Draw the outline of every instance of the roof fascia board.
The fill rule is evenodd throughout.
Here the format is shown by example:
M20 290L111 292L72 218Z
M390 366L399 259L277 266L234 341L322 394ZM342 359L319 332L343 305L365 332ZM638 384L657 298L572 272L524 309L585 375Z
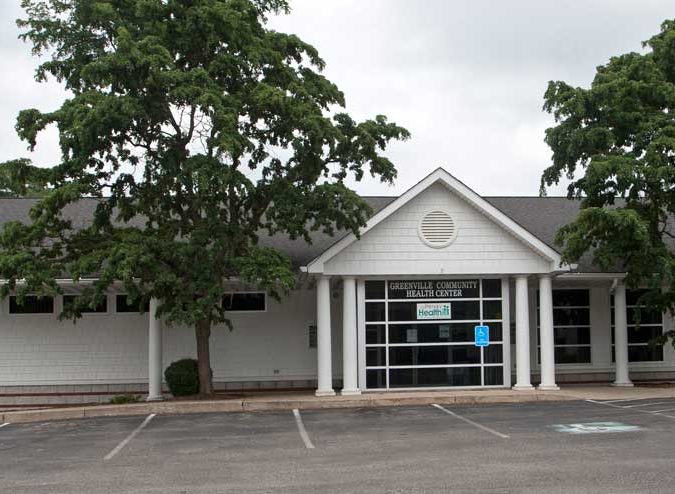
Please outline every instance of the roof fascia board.
M475 208L487 216L500 226L525 243L543 257L552 261L558 266L561 262L561 257L559 253L490 203L470 188L444 170L440 169L444 174L443 180L448 188L457 193L466 201Z

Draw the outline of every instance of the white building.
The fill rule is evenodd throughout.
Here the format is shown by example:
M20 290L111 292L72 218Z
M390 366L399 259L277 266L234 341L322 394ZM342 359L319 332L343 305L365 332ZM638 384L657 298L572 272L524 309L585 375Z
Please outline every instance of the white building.
M235 284L225 298L235 330L217 326L212 333L212 366L217 390L316 388L317 394L356 393L372 390L457 387L503 387L556 389L557 383L601 381L630 386L632 380L665 380L674 377L675 355L671 346L650 346L651 338L673 328L670 315L642 313L639 330L633 321L638 293L625 290L622 273L604 273L587 261L577 266L563 266L552 238L559 227L574 219L580 204L563 198L515 197L481 197L440 168L399 197L366 198L375 211L358 240L351 234L341 238L317 237L312 245L275 236L266 242L288 253L298 268L298 288L280 302ZM158 396L164 368L172 361L196 355L193 329L169 326L127 305L125 295L112 289L105 305L76 321L59 321L57 316L68 295L51 300L34 300L20 308L10 296L0 307L0 404L30 398L33 403L64 401L64 393L73 393L72 401L93 401L124 392L150 392L150 397ZM0 199L0 221L27 220L32 199ZM82 200L67 213L77 222L87 222L94 200ZM476 326L488 326L489 346L475 346ZM63 279L65 293L77 293L78 286Z

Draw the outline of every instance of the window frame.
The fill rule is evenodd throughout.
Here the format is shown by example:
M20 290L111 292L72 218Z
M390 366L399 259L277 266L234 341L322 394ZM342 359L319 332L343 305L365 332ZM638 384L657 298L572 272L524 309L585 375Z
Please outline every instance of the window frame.
M363 302L364 322L364 336L370 326L384 326L384 341L380 343L367 343L364 337L364 359L365 389L375 391L391 390L396 391L427 389L465 389L504 388L504 384L487 384L489 369L498 368L503 376L506 363L506 350L504 346L505 322L503 316L499 319L484 319L484 302L495 301L503 302L504 294L501 290L501 279L494 276L482 276L462 278L447 278L448 282L457 279L478 280L478 294L474 297L391 298L389 291L389 282L413 280L418 278L404 276L395 278L372 277L364 280L364 297ZM433 346L437 347L474 346L473 341L447 342L429 342L391 343L390 338L390 330L392 326L451 324L455 323L481 325L499 323L501 327L501 336L498 340L490 338L490 346L500 346L502 354L501 363L488 363L485 358L486 351L485 347L480 347L480 363L468 364L391 365L390 360L390 350L398 347ZM389 305L399 303L417 303L452 302L476 302L480 310L476 318L468 319L434 320L390 320ZM460 385L422 385L401 387L390 383L390 371L406 370L447 369L480 368L480 384ZM367 298L366 293L368 282L384 282L384 298ZM368 365L367 360L368 349L384 349L384 365ZM499 296L483 296L484 281L499 280ZM369 304L382 304L384 311L382 320L369 320L367 316ZM368 372L375 373L382 373L382 386L372 387L368 385ZM447 279L441 277L431 279Z
M18 297L15 295L11 295L7 297L5 303L6 313L8 316L15 317L29 316L32 317L38 316L39 317L45 317L54 316L57 312L57 297L53 296L47 296L42 298L52 298L52 312L11 312L11 299ZM26 295L26 297L34 297L41 298L36 295Z
M560 366L568 368L577 367L587 368L594 366L593 357L593 338L591 314L591 293L589 288L564 287L562 288L553 288L552 293L552 301L554 344L554 356L556 348L589 348L589 361L585 362L572 362L562 363L555 360L555 367ZM584 329L588 329L588 344L555 344L555 332L557 328L564 329L569 328ZM555 309L584 309L588 310L588 324L577 324L573 325L559 324L555 323ZM588 305L583 305L559 306L555 305L555 292L561 291L585 291L588 295ZM541 365L540 322L540 304L539 289L536 292L536 323L537 333L536 337L537 349L537 356L536 361L539 369Z
M225 313L236 314L255 314L266 313L268 310L268 297L266 291L254 290L249 291L228 291L224 293L221 298L223 305L223 309ZM229 310L225 309L224 304L224 300L227 295L234 295L236 294L262 294L264 306L262 310Z
M111 309L110 305L109 294L106 294L105 311L97 311L93 310L83 311L81 313L82 317L86 316L99 315L97 316L106 315L111 315ZM62 310L65 310L66 304L66 297L77 297L77 294L65 294L61 296Z
M133 311L119 311L119 307L118 300L121 297L126 298L128 294L124 293L114 293L114 304L115 302L114 313L116 315L124 315L122 316L128 315L135 316L148 314L149 310L149 300L147 306L147 310L139 310Z
M610 351L611 365L616 366L615 341L615 331L614 308L615 307L614 294L610 298ZM661 360L630 360L630 350L628 353L628 364L647 365L658 365L666 363L665 344L662 345ZM629 309L635 309L641 307L637 305L628 303L628 292L639 291L642 289L632 290L626 289L626 320L627 332L636 326L634 321L629 321L628 316ZM661 334L663 334L665 327L665 314L661 312L661 324L651 323L641 323L639 327L649 327L653 328L657 327L661 327ZM633 343L627 342L628 351L631 347L648 347L652 346L649 342L643 343Z

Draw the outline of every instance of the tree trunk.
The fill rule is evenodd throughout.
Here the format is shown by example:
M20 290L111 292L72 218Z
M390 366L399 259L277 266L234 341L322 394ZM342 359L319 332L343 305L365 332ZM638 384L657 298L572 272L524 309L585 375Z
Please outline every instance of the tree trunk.
M207 396L212 396L213 392L212 373L210 363L210 344L211 320L203 320L197 322L195 327L196 331L197 355L199 383L199 394Z

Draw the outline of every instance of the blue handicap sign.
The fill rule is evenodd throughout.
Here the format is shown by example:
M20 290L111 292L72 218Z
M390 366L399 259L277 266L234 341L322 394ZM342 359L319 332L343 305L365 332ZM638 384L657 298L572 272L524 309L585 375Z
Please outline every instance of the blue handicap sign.
M489 346L489 327L484 325L479 325L474 327L475 346L481 347L485 347Z

